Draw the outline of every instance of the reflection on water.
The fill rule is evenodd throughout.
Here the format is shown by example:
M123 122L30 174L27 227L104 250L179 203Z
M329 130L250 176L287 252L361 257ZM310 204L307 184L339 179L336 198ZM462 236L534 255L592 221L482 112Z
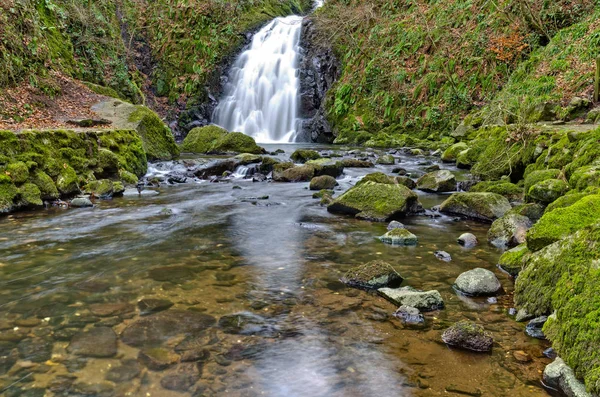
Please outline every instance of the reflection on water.
M159 196L136 196L98 202L94 209L38 211L0 218L0 390L7 396L222 396L435 396L439 395L544 396L539 372L548 361L540 354L547 345L524 336L522 325L512 322L505 314L511 303L512 282L494 267L500 251L484 243L471 250L456 245L456 237L467 230L485 242L486 226L471 222L421 216L403 221L420 239L417 248L385 246L375 238L385 232L385 226L332 215L312 199L305 183L291 184L237 182L241 189L232 189L233 183L195 183L161 189ZM405 279L404 284L421 289L438 289L446 302L445 310L427 314L425 327L406 328L391 315L396 307L377 296L345 287L338 280L348 268L376 258L391 262ZM479 355L448 348L440 342L440 331L461 318L481 322L495 337L493 354ZM480 266L497 272L507 294L494 302L457 296L451 288L458 273ZM339 188L344 191L370 170L347 169ZM421 158L402 158L402 165L415 176L422 173ZM427 209L443 201L443 196L421 194L421 200ZM518 363L511 352L523 349L534 358L531 363ZM445 250L454 258L448 263L435 259L434 251ZM245 199L269 195L264 201Z

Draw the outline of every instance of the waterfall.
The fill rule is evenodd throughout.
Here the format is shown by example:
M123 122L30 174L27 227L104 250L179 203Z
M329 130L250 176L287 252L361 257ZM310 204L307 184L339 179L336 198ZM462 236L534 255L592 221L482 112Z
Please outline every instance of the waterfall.
M302 18L294 15L283 18L277 18L255 34L249 48L240 55L231 68L223 97L214 111L213 122L230 131L238 131L251 136L259 143L294 142L299 123L298 114L300 82L298 76L298 70L300 58L300 41Z

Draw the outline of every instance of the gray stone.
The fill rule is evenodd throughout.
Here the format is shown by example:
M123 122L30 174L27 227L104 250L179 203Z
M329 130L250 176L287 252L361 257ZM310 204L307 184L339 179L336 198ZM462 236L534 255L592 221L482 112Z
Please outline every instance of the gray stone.
M417 245L418 241L417 236L410 232L406 229L402 228L397 228L389 231L384 235L379 237L380 241L384 242L384 243L393 245L412 246Z
M440 170L438 171L430 172L421 177L417 182L417 188L422 191L438 193L456 191L456 177L450 171L446 170Z
M68 352L76 355L88 357L112 357L116 355L117 351L117 336L111 327L97 327L84 332L80 332L73 337L67 349Z
M384 156L379 157L376 162L377 164L386 165L394 165L395 163L395 158L391 155L382 155Z
M31 338L22 340L18 345L18 349L20 358L24 360L32 361L37 363L44 362L50 359L52 355L53 344L51 340L40 338Z
M435 251L434 254L436 258L440 260L445 262L449 262L452 261L452 258L450 254L444 251Z
M93 207L93 203L87 198L79 198L79 197L73 199L70 204L72 208L80 208Z
M544 383L548 386L560 390L568 397L592 397L591 393L587 392L584 384L576 378L573 370L559 357L557 357L554 362L546 366L543 375Z
M463 246L467 248L471 248L477 245L478 243L476 236L471 233L463 233L457 240L458 243Z
M113 382L118 383L127 382L139 376L141 372L141 368L137 360L133 359L129 359L124 361L123 361L121 365L116 367L112 367L106 374L105 379Z
M385 287L395 288L400 286L403 280L402 276L388 263L384 261L376 260L362 265L351 268L341 279L340 281L345 284L352 287L367 290L374 290Z
M519 309L517 312L515 320L518 322L521 322L530 320L534 318L535 317L526 311L528 310L523 309Z
M397 221L392 221L388 224L387 229L389 231L390 231L394 229L404 229L405 227L403 224Z
M546 338L543 332L543 327L548 318L547 316L542 316L534 319L530 321L527 325L525 329L526 334L534 338L538 339L545 340Z
M143 316L169 309L171 307L174 305L171 301L164 299L158 299L146 298L138 301L138 307L142 316Z
M138 356L138 361L143 365L149 369L155 371L160 371L164 370L178 362L180 357L175 353L163 348L153 348L149 349L144 349L139 351Z
M492 350L493 344L493 340L490 334L485 331L483 327L470 321L461 321L448 328L442 335L442 339L446 344L473 351L480 352L488 352Z
M458 276L455 282L455 287L461 292L467 295L474 296L481 296L494 295L502 288L500 282L493 272L482 268L478 268L465 272Z
M398 308L394 314L394 316L398 318L405 324L422 324L426 321L423 316L417 308L409 306L403 305Z
M533 224L533 222L526 216L515 213L507 213L506 215L493 222L488 232L488 241L493 245L500 248L513 247L525 243L526 239L526 234Z
M194 363L182 363L175 368L167 372L160 382L162 387L168 390L183 392L186 392L200 379L202 366Z
M425 291L420 291L408 286L394 289L392 288L382 288L378 289L379 294L385 298L399 306L405 305L413 307L423 312L438 310L444 308L444 303L440 294L437 290Z
M229 334L250 335L257 335L265 337L275 337L279 335L279 329L274 325L270 324L262 317L249 312L242 312L234 314L223 316L219 319L218 325L222 330L224 332Z

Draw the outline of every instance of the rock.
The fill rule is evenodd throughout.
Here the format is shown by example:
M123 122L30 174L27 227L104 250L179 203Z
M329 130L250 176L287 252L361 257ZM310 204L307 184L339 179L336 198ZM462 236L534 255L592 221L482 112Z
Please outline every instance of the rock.
M451 146L447 149L444 152L441 157L441 161L451 163L456 161L459 153L460 153L468 149L468 145L462 141Z
M117 351L117 336L111 327L96 327L89 330L76 334L72 339L67 349L68 352L79 356L104 358L105 357L112 357L116 355Z
M471 192L487 192L499 194L505 197L510 201L517 201L522 199L523 195L523 188L516 185L507 181L499 181L485 181L477 183L472 186L468 189L462 189Z
M552 388L562 391L567 397L592 397L591 393L587 392L585 385L578 380L575 375L573 370L559 357L557 357L554 362L546 366L543 375L544 384Z
M367 182L363 184L355 186L333 201L328 207L328 212L353 215L360 219L364 219L380 221L387 221L410 214L420 212L422 208L418 200L418 196L408 188L400 185L394 185L371 182Z
M410 246L417 245L418 241L417 237L406 229L402 228L398 228L388 231L385 235L378 237L381 241L387 244L396 245Z
M515 321L520 322L527 321L533 319L535 316L527 312L527 310L523 309L519 309L517 312L515 319Z
M544 204L549 204L561 197L569 190L569 186L565 181L558 179L548 179L535 184L527 191L526 197L528 201L533 201Z
M456 190L456 179L454 175L450 171L446 170L439 170L426 174L420 178L417 182L417 188L422 191L438 193L454 191Z
M545 170L539 170L533 171L528 174L527 175L524 180L524 191L526 195L529 191L531 187L540 182L550 179L556 179L560 178L562 174L561 170L557 169L547 169Z
M546 322L549 318L546 316L542 316L535 318L528 323L525 329L525 333L529 336L538 339L545 340L546 337L543 331L543 327Z
M533 224L531 220L525 216L510 211L502 217L494 221L488 231L488 241L493 245L500 248L513 247L525 243L526 239L526 234Z
M484 394L483 393L479 388L474 388L469 386L463 385L449 384L451 385L446 386L445 391L450 393L475 397L480 397Z
M434 254L436 258L445 262L448 262L452 261L452 258L450 254L444 251L435 251Z
M102 381L97 383L89 383L84 381L80 381L75 383L69 391L69 395L78 396L103 397L113 397L115 394L115 386L109 382Z
M234 314L222 316L219 320L218 325L224 333L230 334L249 335L256 335L266 337L274 337L278 336L280 332L277 327L269 323L262 317L249 312L243 312Z
M397 221L392 221L388 224L387 229L389 231L390 231L394 229L404 229L405 227L403 224Z
M375 166L372 162L363 160L353 159L347 159L342 159L342 163L345 168L371 168Z
M396 288L400 286L403 280L402 276L388 263L380 260L375 260L351 269L341 278L341 282L351 287L367 290L376 290L383 287Z
M195 128L190 131L182 143L182 150L186 152L197 153L239 153L262 154L266 153L264 149L258 146L253 138L239 132L229 132L217 126L212 125L208 126Z
M70 202L70 206L74 208L80 208L93 207L93 203L87 198L75 198Z
M144 316L150 314L162 311L168 309L174 305L171 301L164 299L150 299L146 298L138 301L138 307L140 311L140 315Z
M201 369L202 367L194 363L181 363L174 369L167 372L160 382L161 386L166 389L181 392L186 392L201 378Z
M424 171L427 173L432 173L440 170L440 166L436 164L435 164L425 167Z
M182 334L196 334L206 329L215 324L216 319L209 315L192 311L169 310L144 317L129 325L121 334L121 339L125 344L136 347L157 345L175 336Z
M117 383L121 383L130 381L140 375L141 371L141 368L137 360L133 359L127 359L122 362L120 366L110 368L106 374L105 379Z
M377 164L386 165L394 165L395 163L395 158L391 155L382 155L384 156L379 157L376 162Z
M415 181L414 182L411 178L404 176L397 176L396 179L397 183L406 187L412 190L412 189L416 188L417 185Z
M305 164L313 167L315 171L315 176L319 176L328 175L332 177L336 178L342 175L344 171L344 167L342 162L334 159L326 158L320 158L322 159L312 160L309 161Z
M502 216L511 209L511 205L505 197L494 193L455 193L440 205L440 212L447 214L461 216L481 221L490 223Z
M245 166L251 164L257 164L263 162L263 157L255 154L247 153L242 153L237 155L233 158L238 162L238 165L242 165Z
M498 266L503 270L513 277L517 277L525 265L525 261L529 256L530 252L524 243L505 252L501 256L498 261Z
M19 357L24 360L28 360L37 363L41 363L46 361L50 359L52 355L53 344L51 340L42 338L28 338L20 341L17 347L19 353Z
M171 282L176 283L189 280L195 278L195 273L190 267L186 266L167 266L163 267L159 267L149 270L149 277L155 281L164 282Z
M144 349L139 351L138 356L138 361L143 365L149 369L155 371L162 371L175 364L179 361L179 356L176 354L166 349L162 348L152 348L150 349Z
M417 308L409 306L403 305L398 308L394 314L394 316L400 319L405 324L409 324L413 325L418 324L422 324L426 321L423 316Z
M374 182L384 184L389 184L394 185L398 184L397 178L386 174L381 172L376 172L365 175L362 179L357 182L355 186L359 186L367 182Z
M459 275L455 282L455 288L466 295L473 296L487 296L496 294L502 289L501 285L494 273L486 269L481 268L477 268L463 273Z
M489 333L485 331L483 327L470 321L460 321L443 332L442 339L446 344L468 350L479 352L488 352L492 350L493 344L493 339Z
M305 163L311 160L321 159L321 155L317 152L313 150L297 149L299 150L294 151L290 157L290 159L296 163Z
M99 317L107 317L116 316L124 314L134 312L134 306L128 303L99 303L90 305L89 308L92 314Z
M314 191L329 190L333 189L338 183L336 179L328 175L321 176L315 177L311 180L309 188Z
M277 182L310 182L315 175L315 167L306 164L302 166L292 166L291 168L287 168L280 171L280 168L276 166L273 171L273 180Z
M471 248L477 245L478 243L476 236L471 233L463 233L457 240L458 243L463 246L467 248Z
M423 312L438 310L444 308L444 303L440 294L437 290L427 291L420 291L408 286L406 287L391 289L393 288L382 288L378 289L378 293L382 296L398 306L402 306L402 305L414 307Z
M199 167L194 171L194 175L199 178L204 179L208 179L213 176L221 176L227 172L234 172L238 165L238 161L231 159L224 159L220 160L215 160L203 165Z
M513 357L519 362L526 363L532 361L532 359L530 355L524 351L520 350L518 351L513 351Z

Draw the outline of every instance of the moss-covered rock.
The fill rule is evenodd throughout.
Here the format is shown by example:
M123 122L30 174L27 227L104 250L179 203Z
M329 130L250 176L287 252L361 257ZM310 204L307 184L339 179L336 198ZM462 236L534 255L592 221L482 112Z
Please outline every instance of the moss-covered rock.
M381 172L377 172L375 173L367 174L360 180L356 184L356 186L360 186L360 185L368 182L372 182L384 184L398 184L396 177L387 175Z
M315 176L327 175L336 178L342 175L344 170L343 162L333 159L322 158L320 159L307 161L306 165L315 168Z
M293 152L291 156L291 160L297 163L306 163L307 161L320 159L321 155L317 152L313 150L299 149L294 152Z
M257 164L262 162L262 157L258 155L254 154L246 153L237 154L234 158L238 163L240 165Z
M39 188L35 184L31 183L25 183L19 188L18 193L18 200L19 206L27 208L32 207L38 207L43 205L43 202L41 198L41 192Z
M209 125L211 126L200 127L192 129L185 138L182 144L182 149L184 152L199 153L207 153L211 151L216 141L229 132L224 129L215 125Z
M550 179L558 179L562 174L560 170L556 169L549 169L547 170L539 170L530 172L526 177L524 181L524 190L527 195L532 186L540 182Z
M453 173L447 170L440 170L428 173L419 178L417 182L417 188L422 191L438 193L456 191L456 178Z
M453 163L451 162L456 162L457 158L459 154L460 153L467 150L468 149L468 145L464 142L460 142L451 146L444 151L440 159L444 162Z
M77 174L71 166L67 165L60 172L56 182L57 188L61 195L67 196L76 194L80 192L78 182L78 178Z
M476 220L487 222L492 222L502 216L511 209L510 204L506 198L498 194L492 193L456 193L452 195L440 205L440 212L452 215L457 215L462 216Z
M11 180L16 184L20 184L26 182L29 177L29 169L25 163L21 161L17 161L9 164L6 168L5 173L6 175L10 176Z
M469 189L469 192L487 192L499 194L505 197L509 200L517 200L522 199L523 195L523 189L520 187L510 182L506 181L484 181L476 184Z
M551 203L545 208L545 213L550 212L555 209L568 207L574 204L583 198L589 195L596 194L600 193L600 190L595 189L591 192L579 193L568 192L570 193L559 198Z
M399 176L395 178L398 184L405 186L411 190L416 188L417 184L414 180L406 176Z
M600 222L600 195L590 195L565 208L559 208L545 214L528 232L526 237L527 241L527 245L530 250L535 252L547 246L568 236L576 231L584 228L595 223Z
M239 132L231 132L218 138L209 152L224 153L239 153L262 154L267 153L264 149L256 144L255 140L251 137Z
M375 166L372 162L364 160L355 159L349 158L347 158L342 160L343 166L347 168L371 168Z
M284 168L288 163L284 163L276 165L273 172L273 180L277 182L310 182L315 175L315 167L309 165L295 166L291 163L289 163L293 166Z
M7 213L13 210L15 205L14 200L18 194L18 190L7 175L0 175L0 213Z
M36 171L30 181L35 184L39 188L41 195L42 200L54 200L59 198L59 193L57 188L54 182L51 177L44 172L40 170Z
M529 249L527 248L526 244L521 244L505 252L501 256L498 261L498 266L513 277L517 277L520 272L525 268L526 261L530 253Z
M578 377L583 378L589 391L597 394L600 390L598 371L600 364L600 333L597 328L600 323L600 268L598 264L600 260L600 227L596 224L580 230L558 241L531 255L527 262L527 266L517 278L515 290L515 302L520 309L524 309L532 315L548 314L554 312L556 316L550 316L544 327L544 332L557 352L573 369Z
M473 322L464 320L457 323L446 329L442 335L442 339L446 344L468 350L479 352L488 352L492 350L493 344L493 339L490 333L486 332L482 326Z
M569 189L568 185L565 181L558 179L548 179L532 185L527 194L527 201L533 201L544 204L549 204L565 194Z
M275 165L281 162L279 159L271 157L262 157L262 161L259 167L259 171L264 174L267 174L273 171Z
M394 165L395 163L395 158L391 155L381 155L376 161L377 164L386 165Z
M395 228L382 235L384 236L379 237L379 240L387 244L393 245L406 246L410 246L417 245L418 241L417 236L412 233L404 228Z
M503 216L492 223L487 235L489 242L495 246L503 248L504 247L513 247L526 242L526 233L531 227L533 223L528 217L509 211Z
M388 263L380 260L375 260L365 264L351 268L341 279L342 282L347 285L352 287L367 290L375 290L386 287L392 288L396 288L400 286L403 280L402 276Z
M106 179L101 179L103 180L98 180L90 182L84 189L85 193L92 194L98 198L102 198L104 199L113 197L114 190L113 181Z
M126 184L129 185L133 185L137 184L139 180L137 176L134 174L126 170L120 170L119 172L119 176L122 181Z
M334 213L349 214L361 219L380 221L387 221L420 211L421 207L416 194L409 189L402 185L382 184L369 181L365 183L355 186L336 199L332 204L328 206L328 211Z
M315 191L330 190L334 188L338 184L335 178L328 175L321 175L323 176L314 177L310 182L309 189Z

